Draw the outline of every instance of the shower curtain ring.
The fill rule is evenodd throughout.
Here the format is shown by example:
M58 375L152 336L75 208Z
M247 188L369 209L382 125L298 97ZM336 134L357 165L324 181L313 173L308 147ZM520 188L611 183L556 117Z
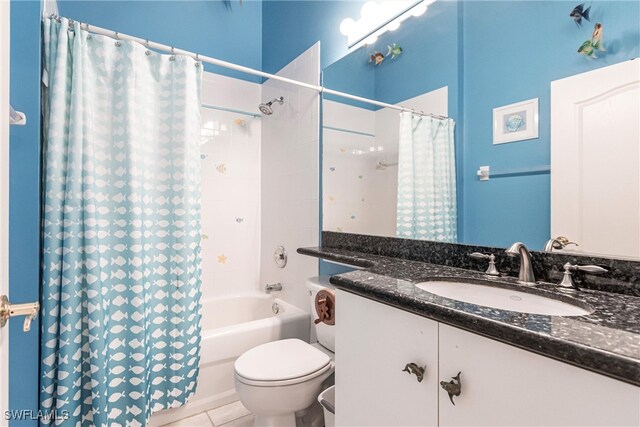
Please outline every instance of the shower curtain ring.
M119 34L116 30L115 35L116 40L115 45L116 47L120 47L121 45L121 43L119 38Z
M196 67L200 67L200 60L198 52L197 54L196 52L195 57L196 62L195 65Z
M175 49L172 45L171 50L171 55L169 59L171 61L175 61L176 57L175 56Z
M151 53L149 45L149 40L147 39L146 38L144 46L145 45L147 49L145 52L146 55L149 56L151 55Z

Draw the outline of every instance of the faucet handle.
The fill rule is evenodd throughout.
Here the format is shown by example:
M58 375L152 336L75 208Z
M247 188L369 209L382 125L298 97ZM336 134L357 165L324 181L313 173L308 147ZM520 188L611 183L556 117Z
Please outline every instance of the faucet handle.
M559 286L567 288L571 288L578 289L572 277L572 272L577 271L582 271L587 273L596 274L602 274L608 272L608 270L602 267L595 265L573 265L568 262L563 265L564 270L564 274Z
M496 267L495 260L495 254L485 254L478 252L472 252L469 256L476 259L489 259L489 264L485 274L495 276L499 276L500 274Z
M493 255L491 254L485 254L478 252L474 252L468 255L470 256L470 257L478 259L491 259L489 258Z
M559 250L563 250L566 246L571 245L579 246L579 244L575 242L570 241L567 237L563 236L557 236L559 237L549 239L546 243L544 247L543 251L548 252L552 252L554 249Z
M582 271L593 274L600 274L607 273L608 269L595 265L585 265L583 266L579 265L575 265L574 268L580 271Z
M570 241L567 237L563 236L558 236L557 238L553 239L560 247L554 246L554 248L558 249L562 249L566 246L568 245L572 245L579 246L579 244L575 242Z
M593 274L600 274L608 272L608 269L595 265L579 265L577 264L573 265L567 262L563 267L567 271L582 271Z

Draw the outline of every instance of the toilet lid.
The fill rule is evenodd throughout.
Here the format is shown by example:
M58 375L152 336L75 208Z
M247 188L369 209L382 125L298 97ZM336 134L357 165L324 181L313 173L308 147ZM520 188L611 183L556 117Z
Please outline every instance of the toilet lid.
M292 379L309 375L324 368L331 363L330 357L321 351L299 339L286 339L262 344L247 351L238 358L235 363L235 370L237 374L249 380L262 381L275 381Z

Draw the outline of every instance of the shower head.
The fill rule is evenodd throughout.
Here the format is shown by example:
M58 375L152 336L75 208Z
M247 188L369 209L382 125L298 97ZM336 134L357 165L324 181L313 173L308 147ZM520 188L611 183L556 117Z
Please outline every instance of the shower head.
M272 100L267 103L263 103L258 106L260 107L258 107L262 114L266 115L270 115L273 114L273 110L271 107L274 102L278 102L281 106L282 105L284 101L284 97L280 96L282 97L272 99Z

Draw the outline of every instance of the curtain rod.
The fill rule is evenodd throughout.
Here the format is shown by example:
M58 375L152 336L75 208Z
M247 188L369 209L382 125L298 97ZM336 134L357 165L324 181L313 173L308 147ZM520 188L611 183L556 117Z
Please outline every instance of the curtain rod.
M139 43L148 48L173 54L177 54L191 57L195 60L204 62L232 70L239 71L248 74L280 81L309 89L314 90L321 94L325 93L382 107L396 110L422 116L428 116L440 119L446 119L449 117L422 112L396 105L390 104L329 89L322 86L311 84L265 72L207 56L155 42L145 39L125 34L80 22L80 27L87 31L119 40L129 40ZM52 14L48 18L61 22L62 17ZM75 21L67 18L71 24Z
M329 94L374 105L382 107L387 108L398 110L404 112L410 112L413 114L421 116L428 116L439 119L448 119L449 117L445 116L437 115L430 113L419 112L415 110L408 108L396 105L386 103L366 98L353 95L347 93L341 92L326 88L323 88L322 92Z

